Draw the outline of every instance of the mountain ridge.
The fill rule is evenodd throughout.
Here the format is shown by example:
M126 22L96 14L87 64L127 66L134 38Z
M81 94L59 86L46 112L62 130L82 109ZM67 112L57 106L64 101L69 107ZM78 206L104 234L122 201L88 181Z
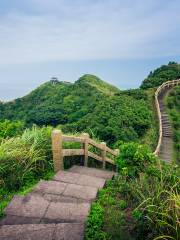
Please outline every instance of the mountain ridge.
M132 140L144 135L149 127L151 119L151 114L147 106L147 97L139 94L141 90L135 90L132 96L125 93L112 85L105 82L93 75L86 74L84 75L74 83L70 83L58 81L49 81L41 85L24 97L16 99L12 102L0 104L0 121L5 119L14 120L20 120L24 122L27 127L36 124L40 126L45 125L50 125L55 126L60 125L64 132L80 132L84 131L99 137L105 141L109 141L111 144L119 139L124 141ZM132 122L128 120L133 116L135 116Z

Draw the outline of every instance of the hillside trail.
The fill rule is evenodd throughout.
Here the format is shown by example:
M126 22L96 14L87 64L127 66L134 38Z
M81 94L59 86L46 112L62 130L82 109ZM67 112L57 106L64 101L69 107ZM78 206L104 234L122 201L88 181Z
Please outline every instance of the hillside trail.
M159 154L160 159L161 159L168 163L171 163L173 158L173 134L171 125L167 111L165 103L165 98L168 94L172 88L171 86L167 88L166 88L160 93L158 97L159 103L162 119L162 142Z

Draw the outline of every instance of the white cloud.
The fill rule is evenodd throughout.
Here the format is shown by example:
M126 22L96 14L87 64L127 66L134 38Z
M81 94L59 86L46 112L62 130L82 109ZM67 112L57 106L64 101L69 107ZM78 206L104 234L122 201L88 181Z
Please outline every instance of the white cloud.
M28 0L25 6L30 8L27 12L24 5L24 10L18 10L18 6L14 8L7 14L0 16L0 63L29 63L56 60L75 60L104 59L126 59L170 56L180 54L179 42L180 38L180 14L179 16L180 4L178 1L167 1L145 0L147 1L138 0L134 1L130 0L125 1L111 0L91 0L87 1L79 0Z

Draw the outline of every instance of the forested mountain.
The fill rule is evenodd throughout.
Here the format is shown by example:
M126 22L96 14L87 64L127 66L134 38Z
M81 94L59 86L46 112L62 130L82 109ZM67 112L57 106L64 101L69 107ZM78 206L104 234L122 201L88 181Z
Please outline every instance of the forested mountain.
M153 71L151 71L147 78L142 82L141 87L143 89L151 88L159 86L164 82L168 81L169 80L179 79L180 77L180 64L179 64L175 62L169 62L169 64L167 65L162 65L162 66L158 68Z
M119 140L125 141L136 140L144 136L146 132L150 127L152 120L152 113L147 93L141 90L126 91L122 91L92 75L84 75L74 83L62 82L52 80L42 85L26 96L7 103L0 103L0 120L8 119L11 120L19 120L24 121L27 126L31 126L32 124L43 125L52 125L54 126L61 125L63 132L86 131L111 144Z

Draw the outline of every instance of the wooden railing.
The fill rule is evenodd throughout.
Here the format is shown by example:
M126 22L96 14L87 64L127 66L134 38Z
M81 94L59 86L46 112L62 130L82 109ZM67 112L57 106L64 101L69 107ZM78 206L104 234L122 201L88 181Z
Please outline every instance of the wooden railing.
M87 166L88 164L88 159L89 157L101 162L104 170L106 166L106 163L109 163L115 165L115 163L113 159L114 158L119 155L119 151L118 149L114 150L110 149L106 144L105 142L99 143L98 143L91 139L87 133L82 134L80 137L74 136L63 135L61 131L59 130L53 130L52 135L52 146L53 156L54 168L55 172L60 171L58 170L63 170L64 168L63 158L67 156L84 156L84 165ZM63 142L76 142L80 143L81 147L80 149L63 149ZM98 155L90 150L92 149L88 146L92 146L96 148L100 151L100 155Z
M159 101L158 98L160 93L166 88L173 87L177 85L180 85L180 79L176 79L178 80L173 80L165 82L160 86L157 89L155 93L155 103L157 111L159 124L159 134L158 143L156 149L154 153L157 157L158 155L159 154L162 142L162 118L161 114Z

